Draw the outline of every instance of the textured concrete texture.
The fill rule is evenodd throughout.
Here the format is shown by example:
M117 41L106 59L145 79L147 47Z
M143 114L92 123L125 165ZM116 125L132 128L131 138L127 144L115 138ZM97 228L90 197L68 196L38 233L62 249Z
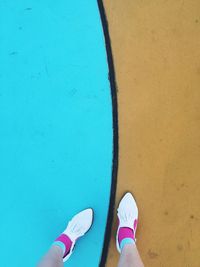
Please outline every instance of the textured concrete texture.
M118 89L119 127L119 167L116 206L124 191L129 190L133 192L137 200L139 208L139 228L137 234L137 244L144 262L146 266L177 267L200 267L199 253L200 247L200 101L200 0L156 0L152 1L146 0L104 0L108 21L115 66ZM115 218L107 263L108 267L116 266L118 257L115 247L114 239L116 228L116 218Z

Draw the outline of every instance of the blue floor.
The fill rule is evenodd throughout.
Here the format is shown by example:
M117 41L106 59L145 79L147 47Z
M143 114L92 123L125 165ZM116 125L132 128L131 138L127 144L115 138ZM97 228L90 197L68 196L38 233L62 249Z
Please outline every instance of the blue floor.
M96 1L91 0L55 1L23 0L15 1L0 1L0 179L0 237L1 255L0 266L5 267L20 267L35 266L37 261L49 247L52 242L65 227L67 222L76 212L88 207L93 207L95 212L95 218L93 227L86 237L78 241L74 254L65 266L84 267L93 267L98 266L102 250L109 201L111 180L113 139L112 120L112 107L104 38L98 9Z

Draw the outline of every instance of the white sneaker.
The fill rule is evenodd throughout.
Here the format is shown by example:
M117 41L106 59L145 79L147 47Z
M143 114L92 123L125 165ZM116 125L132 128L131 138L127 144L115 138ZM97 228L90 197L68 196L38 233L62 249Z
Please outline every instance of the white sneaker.
M68 236L72 242L72 245L70 250L68 254L63 258L63 262L67 261L71 255L72 255L76 240L88 232L92 225L93 221L93 211L90 207L89 209L86 209L75 215L68 224L66 230L62 233Z
M126 227L132 229L134 233L134 238L135 236L137 227L138 217L138 210L136 202L134 198L131 193L127 192L121 200L118 207L117 211L117 215L119 220L118 231L117 229L116 240L116 246L119 253L121 253L121 251L118 238L119 229L122 227Z

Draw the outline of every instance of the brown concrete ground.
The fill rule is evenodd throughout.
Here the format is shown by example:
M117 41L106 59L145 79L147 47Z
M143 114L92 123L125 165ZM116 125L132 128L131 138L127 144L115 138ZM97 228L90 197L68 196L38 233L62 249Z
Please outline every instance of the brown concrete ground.
M200 124L200 0L104 0L108 20L114 58L118 88L120 149L119 154L119 171L116 204L125 190L131 190L136 197L139 208L140 221L137 236L137 243L143 259L146 266L177 267L200 267L200 261ZM108 267L116 266L118 257L112 237L107 263ZM113 237L116 229L116 219L113 228Z

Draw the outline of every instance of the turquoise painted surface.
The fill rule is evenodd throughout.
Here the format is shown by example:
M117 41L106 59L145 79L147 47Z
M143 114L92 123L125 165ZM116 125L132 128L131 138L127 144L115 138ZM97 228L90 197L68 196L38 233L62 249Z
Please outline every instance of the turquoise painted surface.
M70 1L56 1L20 0L18 1L0 1L0 158L0 226L1 266L6 267L34 266L60 232L64 230L67 221L77 212L86 207L93 207L95 212L95 219L93 228L83 239L79 240L73 256L65 266L98 266L101 254L108 208L111 179L113 133L112 128L112 112L110 88L108 77L108 70L104 40L99 13L96 1L84 1L80 0Z

